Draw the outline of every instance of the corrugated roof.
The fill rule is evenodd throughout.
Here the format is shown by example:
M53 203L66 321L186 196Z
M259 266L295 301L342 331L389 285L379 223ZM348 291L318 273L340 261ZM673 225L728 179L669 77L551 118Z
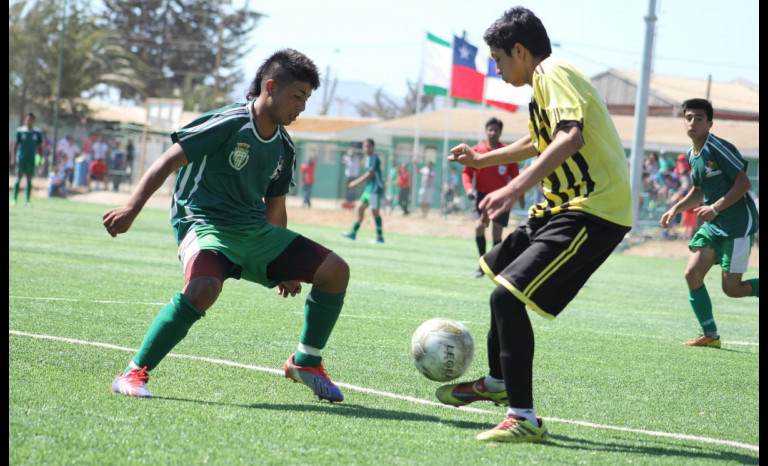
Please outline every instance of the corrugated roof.
M511 113L487 109L453 108L441 109L418 116L413 115L406 117L382 122L371 127L377 133L395 136L414 136L418 119L420 137L433 138L443 138L447 128L451 134L450 139L465 138L470 141L484 138L484 122L495 116L504 122L502 141L512 141L528 135L529 112L519 112ZM646 119L645 144L646 149L680 151L687 149L691 143L684 130L682 118L664 117L649 117ZM712 129L713 133L733 143L743 155L754 157L759 156L759 122L715 119ZM612 115L618 134L625 147L631 147L634 140L635 124L635 116Z
M679 104L688 99L697 97L704 98L707 94L707 89L709 85L709 99L716 109L759 114L759 86L751 85L741 80L726 82L712 80L710 84L707 79L692 79L652 74L649 83L649 91ZM624 77L635 83L639 83L640 73L636 71L618 70L609 70L608 72Z

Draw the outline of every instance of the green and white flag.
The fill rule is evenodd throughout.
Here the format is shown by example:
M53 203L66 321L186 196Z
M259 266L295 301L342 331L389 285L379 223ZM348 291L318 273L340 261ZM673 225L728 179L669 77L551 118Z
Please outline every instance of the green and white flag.
M427 32L427 39L425 42L423 52L422 77L423 93L427 95L434 95L447 96L451 80L452 54L452 48L451 43L435 36Z

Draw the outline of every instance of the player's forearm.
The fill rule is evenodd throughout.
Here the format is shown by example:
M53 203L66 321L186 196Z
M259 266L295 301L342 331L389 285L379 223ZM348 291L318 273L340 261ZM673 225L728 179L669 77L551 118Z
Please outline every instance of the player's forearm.
M715 208L718 213L726 209L743 197L751 188L751 183L748 176L745 171L741 171L736 177L733 185L725 195L711 204Z
M491 166L495 166L519 162L526 160L537 155L537 151L533 145L530 135L523 138L511 144L483 154L479 154L476 160L475 168L483 168Z
M674 205L671 212L675 215L693 208L699 205L703 199L702 193L700 189L693 186L689 191L679 202Z

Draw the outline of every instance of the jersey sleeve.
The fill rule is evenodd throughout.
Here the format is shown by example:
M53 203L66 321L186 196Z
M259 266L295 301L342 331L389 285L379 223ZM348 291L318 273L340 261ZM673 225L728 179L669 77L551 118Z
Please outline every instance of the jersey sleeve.
M205 155L209 155L214 153L231 137L236 133L237 128L222 122L217 122L217 119L211 115L203 115L192 122L171 134L172 141L180 144L189 162L193 162L201 160Z

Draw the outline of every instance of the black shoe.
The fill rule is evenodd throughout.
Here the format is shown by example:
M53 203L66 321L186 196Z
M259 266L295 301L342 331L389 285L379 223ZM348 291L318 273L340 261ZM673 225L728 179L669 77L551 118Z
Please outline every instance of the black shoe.
M475 278L481 278L485 276L485 274L481 268L477 268L479 269L474 273Z

